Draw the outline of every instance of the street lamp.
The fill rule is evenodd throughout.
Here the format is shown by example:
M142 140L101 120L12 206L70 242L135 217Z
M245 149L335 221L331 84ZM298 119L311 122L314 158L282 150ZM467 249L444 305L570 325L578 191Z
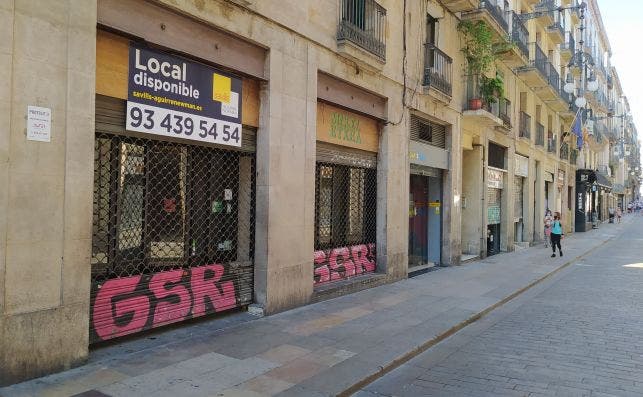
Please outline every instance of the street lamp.
M593 70L587 78L588 67L593 67L595 63L592 55L583 51L585 25L584 24L584 15L587 4L583 2L579 5L571 8L578 8L580 12L580 24L579 28L580 32L579 50L573 56L567 66L570 69L576 67L581 71L579 84L577 85L571 72L568 71L566 78L566 83L563 87L563 91L568 94L572 94L578 90L578 95L573 103L579 108L585 108L587 104L587 100L585 97L585 92L594 92L598 90L599 84Z

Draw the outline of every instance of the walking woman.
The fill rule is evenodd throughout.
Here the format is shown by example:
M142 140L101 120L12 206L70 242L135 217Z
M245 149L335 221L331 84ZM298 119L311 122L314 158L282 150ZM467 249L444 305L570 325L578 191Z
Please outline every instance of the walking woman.
M544 242L545 248L549 246L551 230L551 226L553 219L551 211L547 208L546 213L544 219L544 233L545 235Z
M560 257L564 256L563 255L561 245L561 240L563 235L564 235L560 219L560 215L557 211L554 216L554 219L552 223L551 232L552 253L551 257L556 257L556 245L558 248Z

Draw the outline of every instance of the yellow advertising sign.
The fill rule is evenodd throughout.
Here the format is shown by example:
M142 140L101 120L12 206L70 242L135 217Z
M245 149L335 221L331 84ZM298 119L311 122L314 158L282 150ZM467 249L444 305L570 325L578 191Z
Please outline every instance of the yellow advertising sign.
M227 104L230 103L231 97L231 78L215 73L213 75L213 100Z

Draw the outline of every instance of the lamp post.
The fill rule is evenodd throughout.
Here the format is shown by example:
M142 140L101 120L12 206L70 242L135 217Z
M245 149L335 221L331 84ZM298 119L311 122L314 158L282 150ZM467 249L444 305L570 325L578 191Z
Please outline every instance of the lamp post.
M580 32L579 50L573 55L568 65L568 69L575 67L579 68L581 72L580 77L580 84L577 86L571 71L567 71L566 82L562 89L568 94L573 94L578 88L578 95L573 103L579 108L585 108L587 104L587 100L585 97L585 91L594 92L598 90L599 84L593 70L587 78L588 66L594 67L595 63L591 54L587 53L583 51L585 25L584 24L586 3L582 2L578 7L580 14L580 24L579 28Z

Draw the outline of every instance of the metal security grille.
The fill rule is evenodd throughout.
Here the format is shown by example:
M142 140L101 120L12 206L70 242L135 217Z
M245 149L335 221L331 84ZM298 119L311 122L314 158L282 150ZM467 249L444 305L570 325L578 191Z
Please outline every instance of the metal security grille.
M322 250L332 248L353 246L363 244L375 244L376 232L377 178L376 169L346 166L348 165L318 162L316 168L315 226L315 250Z
M92 293L90 339L95 342L252 303L255 209L255 153L96 132L95 142L93 234L91 264Z
M98 134L95 143L94 222L92 250L92 280L99 282L113 278L202 265L206 263L222 263L253 258L254 243L254 155L226 150L106 134Z
M489 225L496 224L500 224L501 220L501 210L502 190L489 187L487 189L487 197L488 201L487 206L487 222Z
M446 126L422 120L415 116L411 116L410 127L410 139L419 141L444 149L446 146Z

